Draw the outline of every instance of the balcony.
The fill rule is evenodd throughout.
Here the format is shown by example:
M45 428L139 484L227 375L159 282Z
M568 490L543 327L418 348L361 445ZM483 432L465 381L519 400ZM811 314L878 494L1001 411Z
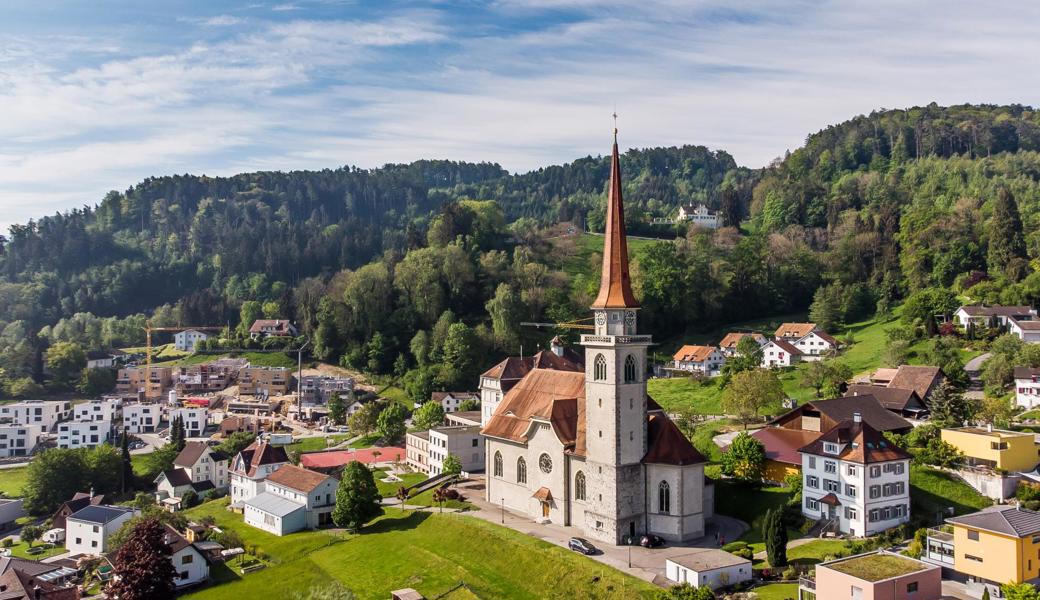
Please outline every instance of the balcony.
M930 563L944 565L953 565L955 561L955 553L954 538L952 527L946 526L938 528L931 528L927 530L923 559Z
M805 576L800 576L798 582L800 587L807 590L811 591L815 591L816 587L815 581L813 578Z
M601 335L581 335L581 343L600 343L621 344L644 343L650 343L653 337L649 335L631 335L623 336Z

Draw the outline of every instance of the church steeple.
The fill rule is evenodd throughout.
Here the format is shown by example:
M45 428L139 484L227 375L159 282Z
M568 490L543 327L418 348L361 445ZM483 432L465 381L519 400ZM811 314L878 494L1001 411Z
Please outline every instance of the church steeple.
M590 308L597 309L616 309L635 308L639 306L631 289L628 254L624 218L624 211L621 187L621 174L617 138L617 130L615 126L611 163L611 172L607 206L600 292Z

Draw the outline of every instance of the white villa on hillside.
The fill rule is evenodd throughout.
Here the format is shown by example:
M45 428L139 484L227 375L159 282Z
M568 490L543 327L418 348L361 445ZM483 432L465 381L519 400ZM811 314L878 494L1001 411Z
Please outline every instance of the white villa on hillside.
M230 472L231 494L231 508L241 510L245 502L264 492L264 482L269 475L290 461L283 447L270 445L265 441L256 441L242 451L233 459Z
M678 214L678 220L691 222L700 226L711 229L716 229L722 226L722 218L716 211L712 211L702 204L692 205L693 204L680 206Z
M673 355L673 362L672 369L692 373L699 373L710 376L718 375L726 360L725 355L716 346L684 345Z
M1016 406L1022 407L1028 410L1035 408L1040 405L1040 369L1025 367L1015 367L1014 372L1016 399Z
M247 524L280 536L304 529L313 529L332 525L331 517L336 501L336 494L339 482L333 477L286 463L269 475L263 485L264 491L244 502L244 520Z
M766 343L762 349L762 359L761 366L765 368L776 368L789 367L801 360L802 354L800 350L791 343L783 339L777 338Z

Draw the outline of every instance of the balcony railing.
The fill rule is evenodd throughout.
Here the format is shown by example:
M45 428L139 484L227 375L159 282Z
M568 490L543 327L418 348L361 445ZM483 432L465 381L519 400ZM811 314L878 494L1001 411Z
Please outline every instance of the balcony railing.
M809 577L801 576L798 581L799 586L808 590L815 591L816 585L815 580Z

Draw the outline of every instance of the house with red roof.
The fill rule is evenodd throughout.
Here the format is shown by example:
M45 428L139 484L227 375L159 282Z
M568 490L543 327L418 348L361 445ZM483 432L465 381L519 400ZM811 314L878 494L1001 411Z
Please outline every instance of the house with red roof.
M290 464L284 464L266 478L263 491L244 503L244 523L280 536L302 530L330 526L335 505L338 480L328 475Z
M777 338L766 343L762 348L762 359L761 366L764 368L778 368L789 367L799 362L803 356L802 351L789 341L781 338Z
M244 507L244 503L264 491L264 483L269 475L289 462L286 452L282 446L273 446L264 441L259 440L253 442L233 459L229 472L231 492L231 509L240 510Z

